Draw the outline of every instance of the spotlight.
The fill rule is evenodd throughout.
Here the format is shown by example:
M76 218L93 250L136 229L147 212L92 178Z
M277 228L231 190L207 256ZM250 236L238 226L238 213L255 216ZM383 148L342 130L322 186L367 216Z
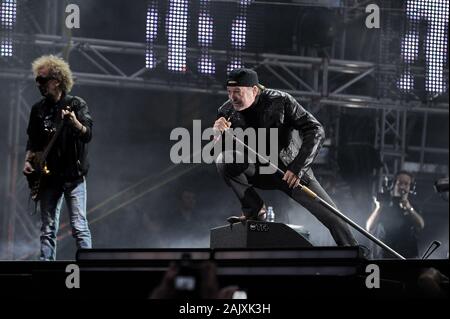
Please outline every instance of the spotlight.
M153 69L156 65L156 59L154 53L154 48L153 50L154 43L157 37L158 27L158 11L157 2L152 2L148 7L147 11L146 24L146 45L145 60L145 64L146 68Z
M211 0L200 0L200 10L198 24L198 43L201 49L201 55L198 64L198 69L199 73L206 74L215 74L215 65L209 51L212 47L214 31L214 25L213 20L209 12L208 4Z
M166 28L168 36L168 70L176 72L186 72L186 57L187 39L188 17L188 10L189 0L170 0L168 13L166 19Z
M0 30L3 34L0 40L0 56L5 57L11 57L13 54L13 43L11 34L14 29L16 18L16 14L17 6L15 0L3 0L0 5Z
M449 0L409 0L406 5L407 9L407 14L409 22L408 31L403 40L401 49L401 53L404 61L408 66L416 61L418 57L419 47L419 22L424 19L427 23L427 31L424 44L425 48L426 72L425 90L432 95L440 94L446 91L446 86L444 74L444 67L447 56L447 33L449 10ZM400 89L406 91L412 91L414 84L413 78L408 67L397 83Z

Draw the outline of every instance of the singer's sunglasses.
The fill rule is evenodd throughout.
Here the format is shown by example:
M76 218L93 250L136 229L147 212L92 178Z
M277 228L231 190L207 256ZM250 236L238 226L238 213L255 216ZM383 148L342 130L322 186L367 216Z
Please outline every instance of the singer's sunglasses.
M37 76L35 79L35 81L41 85L45 85L47 83L51 80L56 79L53 77L49 77Z

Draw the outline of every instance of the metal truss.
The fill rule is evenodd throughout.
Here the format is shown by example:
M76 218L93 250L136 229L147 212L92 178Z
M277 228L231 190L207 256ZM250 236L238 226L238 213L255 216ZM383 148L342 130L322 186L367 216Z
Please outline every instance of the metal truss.
M408 115L407 111L391 110L381 110L379 121L377 124L376 145L380 151L381 159L384 164L382 175L392 176L397 171L401 169L405 169L405 166L409 166L409 170L426 173L433 173L436 171L443 171L448 173L448 166L437 165L427 163L425 159L427 155L434 154L441 154L448 155L450 151L446 148L432 147L427 144L428 138L427 129L430 124L429 113L424 113L420 115L421 119L420 145L408 145L407 141L408 129ZM419 153L419 158L417 162L408 161L408 157L413 153Z
M9 114L8 129L7 152L5 176L5 187L4 202L2 218L2 240L7 244L3 248L3 256L7 259L15 259L15 235L16 229L20 229L22 234L30 241L39 237L36 221L30 213L34 208L30 201L27 202L27 196L28 192L26 184L26 179L20 174L23 161L23 152L25 145L21 144L21 135L26 130L25 124L28 120L28 116L30 109L30 105L24 95L24 91L27 85L22 81L13 81L9 86L10 97L7 110Z
M406 130L407 114L405 111L393 110L381 110L381 120L379 132L379 147L381 160L384 165L384 172L389 175L392 175L403 167L406 156Z
M1 194L4 205L0 208L2 215L2 221L0 233L0 242L5 244L0 247L0 258L10 260L20 258L23 249L17 246L18 242L16 232L26 236L19 239L27 241L27 246L32 247L34 242L39 236L39 230L36 223L36 216L32 216L29 211L35 209L29 199L26 180L21 174L25 145L21 145L21 136L25 131L31 104L27 101L26 94L28 84L31 83L27 77L23 77L9 83L9 101L6 111L9 116L7 135L7 143L4 187L5 191ZM24 0L16 4L27 22L25 28L27 32L39 33L56 34L57 30L57 20L60 2L52 0L43 0L47 13L42 26L36 19L33 13L31 0ZM13 57L0 59L0 74L6 73L15 65L25 66L23 56L15 54ZM18 246L24 246L20 242Z
M319 108L328 107L346 107L379 110L378 126L375 145L380 151L382 159L386 164L386 172L391 174L404 166L409 151L420 152L420 167L424 168L426 153L448 154L448 149L431 148L427 146L426 128L430 114L441 114L448 117L448 102L429 101L425 102L415 99L408 101L398 95L388 91L389 84L398 73L398 66L389 59L381 59L379 63L265 53L260 54L243 52L241 56L243 64L259 71L261 80L270 79L270 86L288 92L298 99ZM200 55L200 50L189 48L187 54L189 68L186 74L170 74L166 69L167 46L154 46L155 54L158 58L156 69L149 69L144 67L146 43L74 37L56 35L56 21L49 19L44 27L39 27L38 23L29 20L36 25L36 35L13 34L15 44L24 48L23 52L37 52L58 54L70 59L77 85L199 93L200 94L226 94L222 80L210 75L199 74L195 69ZM23 204L21 196L25 187L25 180L18 175L22 161L20 157L20 133L28 119L29 107L24 91L27 84L34 84L33 77L26 62L26 57L20 56L2 66L0 73L0 78L15 80L11 84L10 113L7 168L6 190L2 235L4 242L8 242L7 259L15 258L13 251L14 228L20 224L29 239L38 237L32 220ZM424 125L420 146L408 147L406 140L408 115L412 112L423 115ZM390 94L380 94L379 90L356 91L352 89L364 82L372 81L382 84L382 89ZM211 49L210 53L218 65L227 63L229 59L229 52ZM355 1L355 15L358 11L356 7L368 1ZM422 68L414 68L416 74L425 73ZM355 18L350 14L349 19Z
M373 109L393 109L411 112L427 112L448 114L448 103L425 103L418 101L393 100L389 98L379 98L377 92L369 92L365 95L352 94L350 89L358 82L366 80L376 80L376 74L397 74L397 65L380 65L370 62L283 55L266 53L260 54L242 53L243 63L271 76L274 80L272 87L284 90L302 101L312 101L325 105ZM213 94L226 94L222 82L211 76L200 75L195 72L189 72L185 75L175 74L163 75L161 71L148 69L143 66L130 67L130 61L144 61L145 47L144 43L84 38L67 38L62 36L37 34L33 36L15 35L16 42L62 55L64 50L69 51L72 57L77 56L77 60L86 60L84 66L89 66L89 72L81 67L73 70L77 85L106 86L108 87L174 91ZM31 80L32 76L29 71L20 67L4 69L0 74L2 78ZM229 56L226 51L211 50L211 54L218 63L226 62ZM164 66L167 48L162 45L155 48L156 55L160 57L157 64ZM200 54L200 50L188 49L189 64L194 65ZM336 77L340 78L338 87L336 85ZM116 57L123 56L122 60Z
M426 154L449 154L448 148L441 148L431 147L427 145L427 130L430 114L440 112L432 111L421 114L423 120L422 129L420 133L420 146L412 146L407 144L408 126L408 118L409 110L405 108L382 109L377 119L377 128L375 146L379 149L382 162L384 166L379 175L378 186L381 186L382 180L385 175L391 177L400 169L405 169L407 165L409 170L416 170L425 173L428 171L432 173L438 170L444 170L448 175L448 166L444 167L439 167L435 165L429 170L425 169L430 165L425 162ZM401 41L400 35L394 21L395 17L391 15L387 15L383 20L384 22L381 27L381 31L379 53L379 65L384 65L394 62L401 66L401 60L398 54L398 49L395 49L395 44ZM405 94L395 89L399 69L396 69L378 73L379 95L382 100L389 99L400 101L404 104ZM416 162L407 161L411 154L420 152L419 160ZM382 0L381 4L387 8L391 8L394 2L391 0ZM414 71L415 76L423 76L425 72L416 68ZM423 107L434 108L437 104L430 102L425 102ZM418 98L412 94L408 97L416 101L408 101L407 104L417 103ZM445 73L448 80L448 68ZM448 101L446 101L446 107L448 112ZM440 106L438 110L443 110Z

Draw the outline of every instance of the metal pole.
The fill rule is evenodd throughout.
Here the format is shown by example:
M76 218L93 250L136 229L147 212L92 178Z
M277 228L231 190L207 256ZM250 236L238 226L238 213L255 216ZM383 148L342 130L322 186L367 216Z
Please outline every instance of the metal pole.
M400 259L405 260L405 258L380 240L368 232L363 228L356 223L320 197L307 187L298 183L296 187L298 187L309 197L313 200L319 202L323 206L350 225L359 232L371 240L379 246L388 251ZM262 156L227 130L224 131L227 133L237 142L246 148L260 159L262 159L279 173L283 175L286 173L278 167L263 156Z
M6 246L5 253L6 259L14 259L15 229L15 223L17 215L17 186L19 166L19 152L18 148L19 144L20 122L20 84L17 80L11 86L10 115L8 134L8 154L6 170L6 177L5 213L4 217L5 225L5 235Z

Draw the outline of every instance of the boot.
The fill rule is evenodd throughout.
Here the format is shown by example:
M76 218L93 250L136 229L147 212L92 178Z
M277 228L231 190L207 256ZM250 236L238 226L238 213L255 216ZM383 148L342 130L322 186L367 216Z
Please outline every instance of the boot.
M267 217L267 210L265 205L263 205L263 206L259 212L256 216L254 215L247 216L243 214L240 216L231 216L226 220L231 224L241 222L245 222L249 220L252 221L265 221Z

